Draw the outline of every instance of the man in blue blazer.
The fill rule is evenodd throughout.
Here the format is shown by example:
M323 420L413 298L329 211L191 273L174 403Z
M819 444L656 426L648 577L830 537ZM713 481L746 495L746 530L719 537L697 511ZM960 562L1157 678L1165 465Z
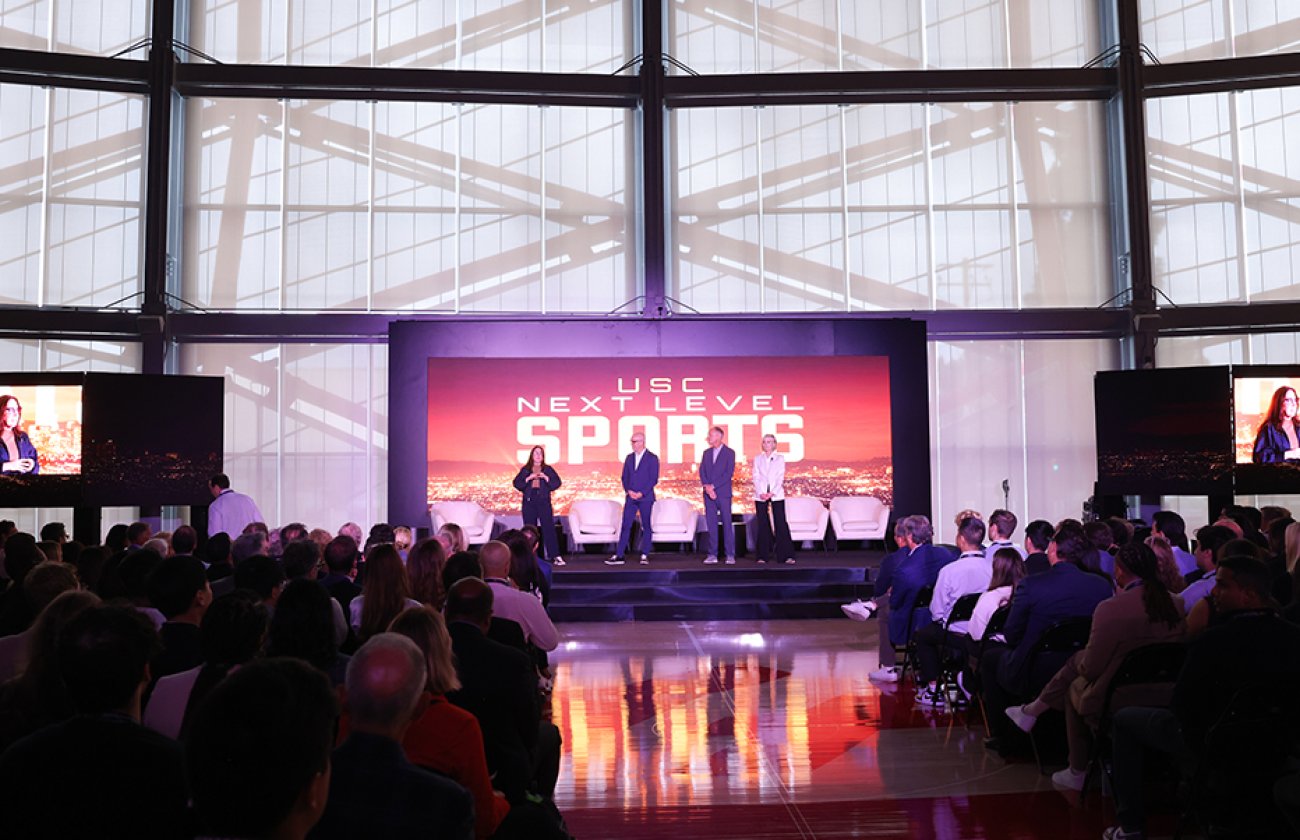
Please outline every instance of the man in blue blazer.
M732 483L735 467L735 452L723 443L724 433L720 427L713 426L708 433L709 448L704 451L699 468L699 476L703 488L708 554L704 562L715 565L718 561L718 526L722 524L726 563L735 564L735 537L731 511L732 493Z
M655 498L654 490L659 476L659 460L654 453L647 451L644 432L635 432L631 439L632 451L624 460L621 482L626 495L619 539L615 555L606 561L606 565L623 565L624 553L628 547L632 525L637 515L640 514L642 529L640 539L640 564L648 564L648 555L652 550L652 511Z

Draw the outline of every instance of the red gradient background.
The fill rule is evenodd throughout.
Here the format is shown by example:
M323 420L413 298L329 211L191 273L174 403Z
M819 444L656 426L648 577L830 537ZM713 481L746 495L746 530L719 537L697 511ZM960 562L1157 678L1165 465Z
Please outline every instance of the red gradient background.
M661 439L649 435L648 446L661 457L661 494L696 500L695 466L704 450L707 426L732 415L756 415L761 419L725 441L737 452L736 493L742 499L752 459L760 450L762 416L773 414L802 416L803 428L777 429L778 450L787 455L787 494L820 496L873 494L888 502L892 499L891 443L888 357L754 357L567 359L429 359L428 413L429 501L469 498L496 512L518 510L518 494L509 484L531 445L517 439L519 417L558 417L559 429L539 432L560 438L560 448L548 447L547 461L558 470L564 485L554 498L557 513L564 513L571 498L623 498L618 483L621 460L631 450L627 434L620 434L618 420L625 416L652 416L660 419ZM609 420L609 444L585 447L581 464L574 464L568 446L570 419L603 417ZM708 422L679 449L667 447L670 416L704 417ZM669 380L671 391L651 394L650 379ZM792 435L803 437L803 458L791 457ZM551 398L568 399L568 412L550 411ZM770 408L754 408L754 396L770 397ZM598 402L594 411L581 398ZM622 405L612 397L629 397Z

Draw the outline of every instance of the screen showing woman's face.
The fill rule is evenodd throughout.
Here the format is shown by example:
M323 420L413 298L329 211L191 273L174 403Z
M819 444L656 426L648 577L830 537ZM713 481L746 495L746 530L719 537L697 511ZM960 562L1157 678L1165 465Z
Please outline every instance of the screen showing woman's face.
M10 399L3 408L0 424L4 429L13 428L17 426L21 417L21 408L16 400Z

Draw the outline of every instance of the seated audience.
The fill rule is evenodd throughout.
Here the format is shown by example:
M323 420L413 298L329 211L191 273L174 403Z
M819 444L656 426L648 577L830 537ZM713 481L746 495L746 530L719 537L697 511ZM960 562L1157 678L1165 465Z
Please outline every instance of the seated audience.
M331 595L345 611L349 610L351 601L363 590L355 582L358 554L357 542L348 536L340 535L329 542L323 554L327 574L320 581Z
M258 597L250 590L238 590L215 599L203 617L200 629L200 649L203 665L158 679L144 711L143 724L170 738L183 739L188 731L196 708L224 677L259 655L265 642L269 623L269 612Z
M310 836L314 838L403 837L473 838L475 829L473 799L463 787L435 773L415 766L406 758L401 744L411 724L424 710L423 692L427 683L425 657L411 639L392 633L377 633L361 646L347 667L346 688L350 732L345 741L333 752L329 797L324 814Z
M1201 528L1196 532L1196 548L1194 555L1198 568L1185 578L1186 586L1181 594L1184 606L1185 613L1190 613L1197 603L1208 596L1214 584L1217 567L1217 554L1222 547L1234 539L1233 532L1221 526L1208 525Z
M542 651L552 651L558 646L559 634L538 597L517 589L508 576L511 568L512 556L510 548L499 541L491 541L484 545L479 554L479 560L483 567L485 581L492 587L494 595L493 616L516 622L522 628L526 642Z
M1145 539L1144 543L1151 548L1157 558L1161 580L1171 592L1178 593L1185 587L1185 578L1171 545L1164 537L1154 534ZM1193 567L1196 562L1193 557Z
M542 722L534 665L525 654L486 637L493 611L494 589L481 580L472 577L459 580L449 589L445 615L456 659L457 675L463 687L447 695L451 701L475 715L483 732L487 761L494 775L494 786L505 794L513 806L525 801L531 791L550 798L558 772L559 734L552 724Z
M158 629L163 649L151 664L151 673L154 679L187 670L201 664L203 660L200 648L200 625L206 611L212 600L212 594L202 562L193 557L171 557L162 561L150 575L146 585L150 601L167 619Z
M362 643L371 636L385 632L392 620L404 609L421 605L411 597L409 578L404 564L395 547L389 542L375 544L368 552L362 593L351 600L349 607L351 626Z
M303 537L292 541L285 545L281 561L288 583L298 580L310 580L315 582L323 564L320 550L315 543ZM342 646L347 640L350 630L349 623L342 607L335 599L331 598L328 603L332 616L337 646Z
M1050 522L1041 519L1032 521L1026 528L1025 535L1026 548L1028 552L1025 559L1026 571L1027 575L1034 575L1046 572L1052 567L1047 553L1056 529Z
M1052 708L1066 713L1069 766L1051 776L1054 783L1075 790L1082 790L1090 747L1088 726L1096 724L1111 680L1129 652L1145 645L1182 640L1184 608L1178 595L1171 595L1160 579L1155 553L1145 544L1131 543L1120 550L1115 559L1115 581L1121 591L1097 605L1087 646L1071 657L1034 700L1027 704L1006 709L1006 713L1021 730L1028 732L1044 712Z
M967 634L974 643L982 640L994 614L1009 603L1015 588L1027 575L1026 565L1020 558L1017 551L1014 557L1006 549L994 554L991 577L988 588L977 601L967 626ZM1003 638L1000 632L994 638L1002 642Z
M49 724L66 719L74 713L57 666L57 641L64 627L81 612L100 603L99 597L89 592L70 590L55 597L40 614L33 626L28 640L27 665L20 675L0 685L0 752L21 738Z
M1116 712L1112 737L1115 802L1119 825L1107 832L1108 838L1144 837L1146 815L1143 798L1143 772L1146 751L1157 751L1190 760L1202 752L1207 731L1221 716L1239 690L1248 685L1293 684L1300 676L1300 628L1280 618L1271 599L1272 576L1259 558L1224 555L1219 564L1216 584L1211 595L1221 620L1189 644L1187 659L1177 681L1170 708L1132 707ZM1219 767L1217 772L1231 775L1233 769Z
M407 637L419 647L425 658L427 676L426 687L427 705L408 730L403 741L403 747L408 758L414 764L442 773L463 786L473 795L476 818L476 837L482 840L492 836L511 808L503 796L493 790L486 759L482 733L476 718L469 712L449 702L445 695L462 687L456 674L449 634L442 616L429 607L405 610L393 622L390 632Z
M1187 613L1187 635L1189 639L1197 638L1205 629L1218 620L1216 601L1211 597L1202 597ZM1246 557L1263 561L1263 552L1254 542L1241 538L1234 538L1221 546L1217 552L1216 575L1214 580L1217 585L1217 563L1221 563L1223 558L1233 556Z
M27 602L28 609L33 616L39 616L46 606L63 592L79 589L79 582L73 569L66 564L46 561L39 564L29 572L24 580L23 595ZM21 632L0 638L0 683L22 673L26 668L34 625Z
M1027 556L1025 551L1011 540L1019 521L1013 512L1003 509L996 509L990 516L987 524L989 543L985 550L987 560L991 565L995 552L1003 548L1015 549L1022 558Z
M186 744L186 758L193 789L194 809L201 836L301 840L318 821L325 810L330 785L330 760L338 703L323 675L303 663L288 658L253 662L220 681L195 711ZM362 832L355 836L381 836Z
M469 544L463 530L458 524L449 522L442 525L436 537L444 544L445 550L449 557L457 552L469 552Z
M163 613L153 605L148 595L147 582L152 573L162 562L162 558L158 553L148 549L137 548L126 553L117 567L116 574L121 586L121 595L152 621L157 629L167 620ZM100 596L106 599L116 597L105 591L101 591Z
M961 597L986 591L992 578L992 566L983 549L984 523L976 518L967 518L960 524L957 535L957 547L962 554L939 570L929 608L933 622L915 631L915 638L919 668L919 675L917 702L920 706L943 709L947 700L936 684L941 673L945 639L949 633L966 633L969 621L958 621L948 626L948 619L953 607Z
M438 540L430 538L419 541L407 555L407 569L411 587L411 593L414 600L438 610L442 608L445 597L442 581L442 575L446 562L445 550Z
M30 626L35 617L23 592L23 581L29 572L46 559L31 534L17 532L8 537L5 543L4 570L11 584L0 596L0 636L6 636L21 632Z
M0 758L0 807L6 836L26 838L115 837L190 837L187 808L189 793L181 746L139 724L142 698L149 681L149 662L159 650L158 634L148 619L128 607L96 606L84 610L66 625L57 644L58 670L77 716L45 728L12 745Z
M270 556L270 550L269 541L264 533L260 531L246 532L233 540L231 547L232 561L236 569L247 559L257 556Z
M238 563L233 576L235 588L251 590L260 597L269 610L273 611L286 582L286 578L281 564L264 555L254 555Z
M905 517L900 523L907 547L907 554L901 558L892 576L889 600L888 635L890 643L897 649L904 647L917 627L927 618L913 615L915 602L923 589L933 586L942 567L953 560L955 556L948 549L932 545L933 529L927 517L919 515ZM883 682L898 682L901 668L895 665L881 668L868 674L870 679Z
M273 657L293 657L301 659L326 674L336 687L343 684L349 657L340 653L332 610L336 603L320 583L312 580L299 579L291 582L285 587L276 603L270 625L267 654Z
M984 708L994 710L1008 707L1012 698L1031 696L1042 686L1031 685L1030 658L1038 640L1049 628L1066 619L1092 616L1097 605L1111 596L1115 590L1108 577L1084 571L1079 565L1090 547L1079 523L1067 522L1061 525L1048 547L1050 571L1026 577L1015 589L1010 604L1010 610L1003 633L1008 646L985 651L980 666ZM1005 750L1009 722L1003 715L990 714L989 727L994 734L989 745L994 750Z

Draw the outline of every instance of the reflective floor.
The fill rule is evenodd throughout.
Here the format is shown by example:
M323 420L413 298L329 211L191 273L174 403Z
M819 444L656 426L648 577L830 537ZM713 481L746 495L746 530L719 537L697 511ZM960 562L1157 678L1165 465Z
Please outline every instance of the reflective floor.
M776 838L919 837L923 838L1098 837L1113 813L1096 793L1081 807L1076 795L1057 791L1032 763L1007 763L983 748L984 729L979 720L919 709L908 686L872 684L866 675L876 667L876 622L802 620L748 624L655 622L563 625L561 647L551 656L556 677L551 716L565 738L557 802L578 838Z

